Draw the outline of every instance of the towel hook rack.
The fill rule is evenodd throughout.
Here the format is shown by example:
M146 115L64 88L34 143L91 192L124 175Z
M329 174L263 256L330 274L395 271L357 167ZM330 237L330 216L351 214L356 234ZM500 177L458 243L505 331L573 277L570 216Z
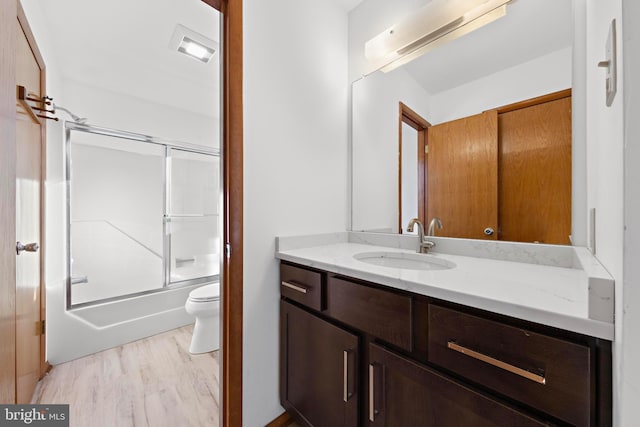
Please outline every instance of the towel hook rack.
M28 93L25 87L17 84L17 96L18 100L25 110L37 123L41 123L40 117L41 118L57 121L59 121L58 117L46 115L49 113L55 113L55 110L50 110L45 107L48 105L52 105L52 97L45 96L40 99L32 93ZM28 101L43 104L44 108L30 105ZM39 114L38 111L46 113L44 114Z

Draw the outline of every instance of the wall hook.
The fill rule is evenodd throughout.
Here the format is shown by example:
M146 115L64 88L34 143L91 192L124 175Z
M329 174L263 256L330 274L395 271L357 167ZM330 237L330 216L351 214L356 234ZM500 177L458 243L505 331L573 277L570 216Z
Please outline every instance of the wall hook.
M50 110L30 105L28 101L41 103L45 105L52 105L48 100L52 100L52 97L44 96L41 101L35 95L28 93L25 87L18 85L17 88L17 97L19 102L32 119L39 124L43 123L39 119L42 118L56 121L60 120L54 116L49 116L45 113L51 113L55 114L55 110ZM38 114L38 112L43 112L46 114Z

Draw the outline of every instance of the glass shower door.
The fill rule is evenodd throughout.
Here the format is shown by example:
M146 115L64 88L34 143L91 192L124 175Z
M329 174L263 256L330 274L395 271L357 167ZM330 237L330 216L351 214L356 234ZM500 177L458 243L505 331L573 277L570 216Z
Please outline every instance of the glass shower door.
M161 146L104 135L72 131L68 137L69 161L68 165L69 185L70 305L74 306L162 288L163 284L163 253L162 220L164 209L165 148Z
M166 273L169 285L186 282L202 282L214 280L219 274L220 257L219 220L219 157L213 155L197 153L173 148L168 151L168 207L165 219L166 241Z
M180 146L147 136L109 129L66 123L68 199L68 254L67 307L71 308L176 287L210 282L218 279L220 262L219 215L219 156L215 150L184 144Z

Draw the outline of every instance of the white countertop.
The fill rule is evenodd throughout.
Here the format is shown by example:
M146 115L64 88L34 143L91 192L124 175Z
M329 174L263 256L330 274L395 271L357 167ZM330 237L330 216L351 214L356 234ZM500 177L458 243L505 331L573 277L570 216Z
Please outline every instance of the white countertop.
M568 255L574 254L572 266L545 265L533 256L529 262L519 262L487 258L486 251L482 257L432 251L429 256L453 262L455 267L445 270L412 270L373 265L355 259L354 255L365 252L390 252L413 253L417 251L401 248L417 242L417 238L408 236L393 236L388 239L378 236L373 239L366 239L367 233L334 233L329 235L288 238L278 238L276 258L375 283L526 320L612 341L614 337L613 312L613 280L585 248L565 247ZM505 243L502 248L534 246L535 251L544 254L545 246ZM447 239L447 246L469 244L463 239ZM374 239L378 244L355 243ZM559 247L550 247L557 253Z

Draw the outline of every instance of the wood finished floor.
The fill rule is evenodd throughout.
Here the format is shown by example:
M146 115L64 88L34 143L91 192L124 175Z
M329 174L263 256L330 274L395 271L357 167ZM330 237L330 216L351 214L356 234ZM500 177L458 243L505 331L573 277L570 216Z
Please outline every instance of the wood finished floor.
M39 382L31 403L56 404L70 404L70 427L183 427L194 426L211 427L219 425L219 368L218 351L199 355L190 355L188 351L193 326L187 326L56 366Z

